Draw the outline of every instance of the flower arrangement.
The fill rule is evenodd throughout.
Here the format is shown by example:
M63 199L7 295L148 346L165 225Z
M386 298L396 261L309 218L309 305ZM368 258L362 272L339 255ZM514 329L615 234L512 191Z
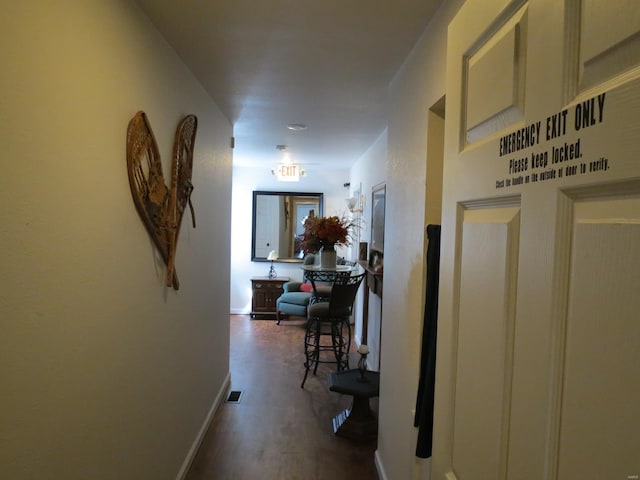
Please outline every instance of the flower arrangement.
M356 227L355 223L351 220L345 217L332 216L326 217L315 217L310 216L304 222L304 230L301 247L305 253L318 252L322 246L332 246L337 243L342 244L347 246L351 244L351 230Z

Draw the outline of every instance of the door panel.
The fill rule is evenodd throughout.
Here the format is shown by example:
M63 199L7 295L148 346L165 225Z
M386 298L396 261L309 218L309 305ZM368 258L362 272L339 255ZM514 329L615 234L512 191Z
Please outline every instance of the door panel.
M280 197L276 195L259 195L256 205L256 216L260 221L256 222L255 243L255 256L261 258L267 258L271 250L278 250L279 208Z
M637 52L640 48L640 3L635 0L584 0L581 5L582 13L582 21L580 27L580 63L583 70L582 83L582 88L586 89L633 68L638 66L638 57ZM589 35L588 32L598 32L598 35Z
M532 0L528 1L467 0L449 27L439 315L432 479L469 479L570 480L577 478L632 478L640 473L639 398L640 386L639 322L640 298L640 152L640 48L630 47L640 36L639 6L632 0Z
M640 240L640 190L637 197L601 200L584 199L574 205L572 250L562 389L561 396L558 478L564 480L579 478L625 478L639 471L637 431L640 431L640 377L637 372L640 361L640 323L638 317L640 309L640 258L636 253Z
M513 349L515 290L511 286L516 277L517 256L519 229L519 207L472 210L465 210L462 232L460 289L460 311L458 328L458 348L456 382L453 458L453 466L460 479L471 478L504 478L511 390L511 356Z
M523 109L525 68L527 11L526 6L520 10L495 32L493 32L477 46L472 47L472 51L466 56L464 66L466 73L465 83L466 101L466 126L467 130L466 141L472 143L523 119ZM492 91L493 95L487 95L487 91Z

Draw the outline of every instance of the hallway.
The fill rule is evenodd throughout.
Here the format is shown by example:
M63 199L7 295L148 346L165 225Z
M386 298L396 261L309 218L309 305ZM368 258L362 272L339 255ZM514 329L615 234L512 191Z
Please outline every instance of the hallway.
M304 329L304 320L285 321L279 326L269 320L250 320L248 315L230 315L231 343L230 347L231 391L243 391L239 403L223 403L216 414L187 476L187 480L327 480L373 480L378 479L374 462L375 442L358 443L337 437L332 432L332 418L350 404L350 397L328 391L326 377L332 366L321 365L315 378L311 373L303 390L299 387L304 373L302 348ZM350 363L352 369L358 362L353 348ZM371 401L372 409L377 410L377 398Z

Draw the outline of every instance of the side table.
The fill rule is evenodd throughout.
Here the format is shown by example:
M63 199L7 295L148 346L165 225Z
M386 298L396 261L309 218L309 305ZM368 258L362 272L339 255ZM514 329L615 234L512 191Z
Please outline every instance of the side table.
M262 277L251 277L252 289L252 299L251 318L266 315L275 317L276 313L276 301L283 292L283 284L289 281L289 277L278 277L274 278Z
M334 392L352 395L353 399L351 407L338 414L333 420L334 433L345 438L361 440L375 439L377 435L377 420L370 408L369 399L379 395L379 372L366 370L364 377L366 381L362 381L360 371L355 369L330 373L328 378L329 390Z

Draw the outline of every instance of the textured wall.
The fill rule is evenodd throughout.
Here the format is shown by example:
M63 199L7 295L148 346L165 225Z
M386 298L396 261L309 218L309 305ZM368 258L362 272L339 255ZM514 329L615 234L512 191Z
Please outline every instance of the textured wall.
M390 87L391 110L388 131L387 196L386 208L384 294L382 317L381 376L379 430L377 461L387 479L428 478L428 463L415 457L417 429L412 426L418 381L423 313L425 263L424 259L426 216L428 210L426 189L431 179L427 178L429 117L429 109L445 94L446 36L448 23L462 4L463 0L452 0L444 2L396 76Z
M230 124L134 3L128 1L72 0L57 2L35 1L0 3L0 59L4 66L0 81L0 132L1 156L0 269L5 280L0 295L0 478L129 479L175 479L228 373L228 338L231 177ZM164 268L133 206L126 171L125 143L127 123L138 109L147 112L160 147L166 177L176 125L183 114L194 113L200 118L194 163L194 201L198 224L194 231L187 212L178 244L176 266L181 285L179 292L164 287Z
M361 220L360 241L366 242L369 250L371 243L372 199L372 189L386 181L387 144L387 130L385 129L377 139L351 169L351 192L360 189L364 198ZM370 348L370 353L367 359L369 369L378 370L380 361L380 344L381 298L370 292L369 296L367 344ZM362 309L355 311L355 340L360 343L363 331ZM363 300L363 288L360 289L358 300L358 306Z

